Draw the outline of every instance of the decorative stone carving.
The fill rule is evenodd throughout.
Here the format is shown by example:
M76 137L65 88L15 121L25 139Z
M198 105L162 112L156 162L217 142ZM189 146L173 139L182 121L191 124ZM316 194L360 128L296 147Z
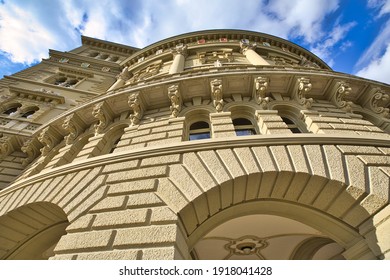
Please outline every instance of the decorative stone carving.
M6 156L10 153L12 149L11 138L9 136L1 135L0 136L0 158L2 158Z
M266 97L266 90L268 86L269 81L268 78L262 77L258 77L254 79L254 94L253 98L257 101L255 102L260 105L263 110L268 109L268 104L270 100L270 98L268 97Z
M175 46L176 47L171 48L171 52L174 56L178 55L178 54L183 56L186 57L187 55L187 50L188 46L184 44L179 44Z
M135 72L133 76L129 79L128 80L127 84L136 83L145 80L152 77L153 76L157 75L159 73L162 63L162 61L160 60L140 70Z
M38 140L43 144L43 148L40 149L42 156L46 156L52 149L54 146L54 141L53 137L49 131L50 127L46 127L46 128L42 130L42 131L38 137Z
M311 107L313 100L312 98L306 98L306 94L311 91L312 85L309 78L302 77L297 79L297 84L296 88L294 92L294 98L299 104L303 106L307 109Z
M312 62L308 60L303 56L301 54L301 59L299 63L300 66L311 68L320 68L320 66L314 62Z
M182 101L179 90L179 86L177 85L172 85L168 87L168 96L171 102L170 111L171 109L171 116L173 117L177 117L181 110L182 105Z
M379 114L386 118L390 118L389 108L385 108L381 105L380 107L381 103L387 102L390 98L390 96L378 88L374 88L372 96L370 99L368 105L370 109L374 112Z
M249 50L255 50L257 48L257 44L255 43L250 43L248 39L243 39L240 41L240 45L241 51L245 56L245 52Z
M344 110L348 112L352 112L352 108L351 106L352 102L348 101L345 100L345 97L349 95L351 93L352 89L349 85L348 83L342 81L337 83L335 88L336 88L332 98L333 103L339 108Z
M130 116L131 126L133 126L139 124L140 120L141 120L143 115L143 111L140 99L139 92L129 95L128 104L133 111L132 115L131 113Z
M100 103L95 104L94 108L93 106L92 114L94 117L98 119L98 123L94 125L95 131L95 136L103 132L104 130L107 126L109 121L107 117L107 112L105 112L104 104L106 104L104 102L100 102Z
M76 115L78 114L73 113L65 118L64 123L63 121L62 127L69 133L68 135L64 137L66 144L69 145L73 143L75 139L79 136L82 130L82 120Z
M222 80L220 79L215 79L210 82L211 90L211 97L213 101L213 104L217 111L218 112L222 112L224 104L223 98L222 87Z
M128 70L128 67L127 66L121 71L122 72L115 77L119 80L120 79L125 81L129 79L131 75L130 74Z
M21 151L27 155L27 157L23 159L22 160L22 165L25 166L26 166L34 160L38 155L38 149L36 145L33 140L34 139L30 139L25 142L21 148Z
M215 65L218 61L222 67L222 63L225 63L234 61L234 58L232 54L232 50L215 50L217 51L201 52L197 53L199 61L203 64L213 63Z

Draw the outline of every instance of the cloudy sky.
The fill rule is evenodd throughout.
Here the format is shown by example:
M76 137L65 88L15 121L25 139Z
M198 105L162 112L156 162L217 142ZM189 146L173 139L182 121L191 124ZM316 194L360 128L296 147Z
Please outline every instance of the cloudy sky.
M0 0L0 77L17 72L48 57L48 49L66 51L81 46L80 34L141 48L165 38L188 32L209 29L243 29L267 33L287 39L315 53L336 71L348 73L384 82L390 84L390 0Z

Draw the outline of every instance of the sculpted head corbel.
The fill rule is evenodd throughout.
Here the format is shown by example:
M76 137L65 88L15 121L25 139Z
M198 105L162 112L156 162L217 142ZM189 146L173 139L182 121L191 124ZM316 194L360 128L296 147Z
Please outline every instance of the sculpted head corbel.
M179 86L177 85L172 85L168 87L168 96L171 102L170 111L171 109L171 116L173 117L177 117L181 110L182 105L182 101L179 90Z
M336 84L335 91L332 98L333 103L338 107L336 108L342 109L348 112L352 112L352 102L345 100L345 98L351 94L352 90L352 89L349 84L343 81L341 81Z
M214 107L215 107L217 112L222 112L223 110L224 103L223 99L222 84L222 80L220 79L215 79L210 82L211 91L211 95L213 102Z
M269 79L264 77L258 77L254 79L254 94L253 98L254 98L257 104L261 106L261 108L265 110L268 109L268 103L270 102L270 98L268 97L266 97L266 91L268 87L269 83Z
M38 156L39 152L37 141L33 139L30 139L25 142L24 143L21 148L21 151L26 154L26 158L22 159L21 164L22 162L22 166L26 166L30 163Z
M140 98L140 93L138 92L131 94L128 99L128 104L130 108L131 108L133 112L130 116L129 119L130 117L131 126L133 126L139 124L141 119L142 119L143 114L143 110Z
M369 109L378 114L382 115L382 117L389 118L390 116L390 112L389 114L390 109L382 106L385 103L389 101L390 97L390 96L380 89L376 88L373 92L372 96L369 101L368 106L369 104Z
M303 77L297 79L297 86L294 92L294 99L301 105L307 109L309 109L313 103L313 99L311 98L306 98L306 95L311 91L312 87L312 85L309 78Z

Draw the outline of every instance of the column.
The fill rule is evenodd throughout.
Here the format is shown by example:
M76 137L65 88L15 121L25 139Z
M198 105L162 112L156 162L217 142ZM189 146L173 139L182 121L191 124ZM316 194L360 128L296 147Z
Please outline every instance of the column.
M110 91L119 88L125 84L126 80L128 80L130 77L130 73L128 71L128 67L125 67L119 75L117 77L117 81L107 90Z
M257 47L256 43L252 44L251 45L248 41L242 40L240 43L241 51L246 57L251 64L256 65L269 65L269 63L258 54L255 51L256 47Z
M169 70L169 74L173 74L178 73L183 71L184 69L185 58L187 54L187 45L181 44L177 45L176 46L176 47L171 49L171 53L173 54L173 62Z

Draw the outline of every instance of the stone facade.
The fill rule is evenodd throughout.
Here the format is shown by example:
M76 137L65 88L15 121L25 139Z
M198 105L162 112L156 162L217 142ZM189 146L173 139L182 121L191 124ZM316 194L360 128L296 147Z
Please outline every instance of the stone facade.
M179 35L140 49L82 36L82 46L69 52L50 51L50 58L28 69L0 79L0 259L334 259L390 259L390 208L389 203L390 171L390 152L389 85L335 72L315 55L285 40L261 33L231 30L212 30Z

